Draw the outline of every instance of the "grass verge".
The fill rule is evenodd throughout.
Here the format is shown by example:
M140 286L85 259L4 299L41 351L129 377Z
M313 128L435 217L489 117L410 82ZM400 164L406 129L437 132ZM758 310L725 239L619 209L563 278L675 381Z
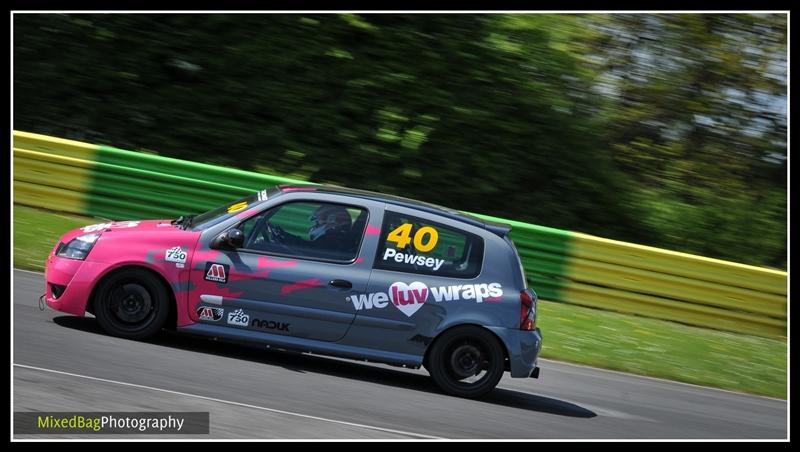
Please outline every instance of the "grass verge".
M785 341L688 326L672 322L629 315L564 304L544 301L540 303L538 324L543 330L543 346L542 357L707 386L775 397L786 398L787 386L787 345Z
M692 327L670 322L544 301L540 304L538 325L542 328L544 339L542 357L696 384L781 398L786 398L787 384L787 345L785 341ZM46 257L60 235L71 229L103 220L53 212L14 205L14 267L23 269L43 271Z
M18 205L14 205L13 213L14 219L13 245L14 249L13 258L13 267L43 272L46 258L55 245L60 236L69 230L91 224L104 222L104 220L81 216L52 212Z

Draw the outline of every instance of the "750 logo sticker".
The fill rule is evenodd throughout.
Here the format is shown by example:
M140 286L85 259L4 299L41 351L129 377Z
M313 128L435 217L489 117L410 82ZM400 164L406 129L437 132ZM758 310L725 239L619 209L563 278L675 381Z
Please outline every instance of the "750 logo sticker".
M187 258L187 254L188 248L183 248L179 246L176 246L166 250L165 255L165 261L170 262L176 263L176 267L183 268L185 264Z

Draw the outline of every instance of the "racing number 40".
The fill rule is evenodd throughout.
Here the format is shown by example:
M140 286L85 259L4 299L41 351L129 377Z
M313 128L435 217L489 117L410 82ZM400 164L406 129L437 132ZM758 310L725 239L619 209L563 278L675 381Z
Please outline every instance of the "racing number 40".
M438 241L438 231L432 227L428 226L424 226L416 230L413 236L413 240L414 248L421 252L428 252L435 248ZM398 249L402 249L412 242L412 229L413 227L411 223L405 223L392 230L387 236L387 241L395 242Z

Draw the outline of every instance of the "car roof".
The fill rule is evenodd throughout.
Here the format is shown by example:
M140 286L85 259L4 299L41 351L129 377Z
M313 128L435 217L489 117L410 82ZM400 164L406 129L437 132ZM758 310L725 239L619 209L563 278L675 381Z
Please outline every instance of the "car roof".
M366 199L418 210L462 222L485 229L502 237L506 235L511 230L511 226L506 224L487 221L459 211L438 205L393 195L329 185L295 185L278 185L278 189L282 192L303 191L310 191L322 193L338 194Z

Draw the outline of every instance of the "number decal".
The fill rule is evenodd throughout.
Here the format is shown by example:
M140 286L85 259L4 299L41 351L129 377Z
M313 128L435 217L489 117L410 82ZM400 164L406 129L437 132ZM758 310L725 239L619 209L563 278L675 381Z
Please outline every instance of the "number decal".
M426 226L417 230L414 236L414 246L418 251L423 252L428 252L435 248L438 242L438 231L430 226ZM427 243L423 243L424 237L427 236Z
M402 249L406 247L411 241L410 235L412 228L412 224L408 223L404 223L389 233L387 237L387 241L391 241L397 243L397 248Z
M421 252L428 252L435 248L438 242L438 231L431 226L426 226L417 230L413 235L413 240L414 248ZM387 241L395 242L398 249L404 249L412 240L412 224L408 223L404 223L390 232L387 236Z

